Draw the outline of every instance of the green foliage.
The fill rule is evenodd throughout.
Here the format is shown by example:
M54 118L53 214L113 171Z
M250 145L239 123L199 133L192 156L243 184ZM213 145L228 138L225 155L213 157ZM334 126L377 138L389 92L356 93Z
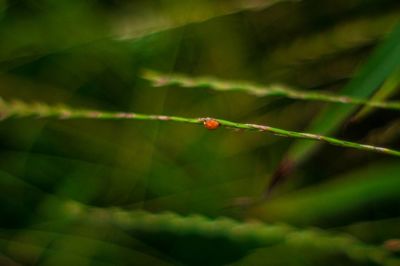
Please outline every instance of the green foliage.
M368 98L385 80L389 76L400 67L400 24L399 24L385 42L375 52L360 72L341 92L345 95L363 98ZM327 134L338 128L343 122L355 109L354 107L346 106L330 106L314 119L308 130L312 132L316 132L320 134ZM296 161L305 160L308 155L317 147L309 143L299 142L292 147L288 153L288 157L292 160Z
M383 100L395 94L397 88L400 83L400 71L398 70L397 70L389 77L387 79L377 92L373 95L372 100ZM365 107L359 111L352 119L355 120L361 119L361 118L366 116L367 114L371 113L371 108L367 107Z
M394 265L400 265L399 155L400 143L398 76L400 57L399 4L397 0L348 1L212 0L156 0L135 2L124 0L42 0L0 1L0 265ZM267 182L274 185L267 198L262 197Z
M399 163L395 161L391 163L373 165L356 170L319 185L312 186L292 193L268 202L260 210L256 207L251 211L254 216L261 216L264 220L268 220L268 217L280 217L284 220L300 224L311 224L317 221L321 222L325 221L329 224L336 224L335 218L338 213L350 213L361 209L361 207L375 202L398 198L398 192L400 185L400 181L395 173L399 171Z

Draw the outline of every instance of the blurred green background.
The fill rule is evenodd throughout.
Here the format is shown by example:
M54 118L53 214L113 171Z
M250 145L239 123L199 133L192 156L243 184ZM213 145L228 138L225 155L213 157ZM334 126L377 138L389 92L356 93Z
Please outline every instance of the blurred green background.
M156 213L168 210L184 215L201 214L211 218L227 216L244 221L259 220L271 223L285 223L300 227L318 227L346 232L368 243L380 245L387 239L400 238L400 160L389 156L324 145L291 173L266 202L245 208L234 204L239 198L260 196L294 140L256 132L239 132L223 129L208 131L197 126L174 123L137 121L60 120L25 118L3 120L0 125L0 265L328 265L359 265L340 255L325 256L311 250L295 250L282 245L260 249L251 245L238 244L225 239L167 234L152 234L125 231L108 224L69 220L62 215L58 201L76 201L88 206L119 207L129 210L141 209ZM396 0L313 0L272 2L260 0L246 1L193 1L164 0L154 1L100 0L1 0L0 8L0 96L6 100L19 99L32 103L42 102L103 110L173 115L188 117L217 117L245 123L259 123L290 130L305 131L311 120L327 106L340 105L276 98L259 98L240 92L217 92L205 89L188 89L175 87L155 88L141 77L142 69L152 69L168 73L184 73L191 76L211 76L229 80L245 80L262 84L279 83L307 90L338 92L350 81L400 19L400 2ZM400 121L398 111L374 110L357 120L348 115L333 135L342 139L400 149ZM390 99L399 98L395 90Z

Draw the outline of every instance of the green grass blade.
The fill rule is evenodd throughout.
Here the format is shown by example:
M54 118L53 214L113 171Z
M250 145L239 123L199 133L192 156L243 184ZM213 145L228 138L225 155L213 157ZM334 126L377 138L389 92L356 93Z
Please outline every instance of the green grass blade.
M30 104L19 101L15 101L11 103L0 101L0 115L3 119L13 117L31 117L46 118L69 119L111 119L118 120L122 119L160 121L170 121L194 124L202 124L206 121L213 118L187 118L175 116L153 115L136 113L116 112L106 112L94 110L80 109L75 109L65 106L50 106L42 103ZM337 139L317 134L313 134L286 130L263 125L239 123L220 119L214 119L222 126L235 129L244 130L250 130L271 133L275 135L285 137L318 141L328 143L332 145L363 150L376 152L400 157L400 151L369 145L356 143Z
M352 97L367 98L371 96L374 92L385 80L389 76L400 66L400 23L386 41L378 48L358 74L342 91L343 94ZM344 105L338 106L331 106L326 109L314 119L307 131L323 134L327 134L331 133L338 128L349 115L356 110L355 106ZM318 146L313 143L307 142L296 142L291 148L288 153L288 157L292 160L297 162L308 158Z
M366 17L358 18L348 22L341 23L326 31L307 37L303 36L293 41L290 45L286 45L275 50L270 56L266 58L266 62L272 70L279 66L294 66L302 63L316 60L342 52L372 44L381 39L389 33L400 19L400 12L396 12L373 17Z
M214 18L233 14L244 11L255 11L264 9L274 5L280 2L295 1L297 0L264 0L260 1L253 1L249 2L241 1L227 1L223 3L215 4L208 3L204 1L192 1L187 3L181 3L175 7L171 5L165 11L154 14L147 18L142 16L131 16L133 19L126 18L121 21L116 23L114 33L115 39L130 40L141 38L157 33L171 30L191 24L204 22Z
M371 99L373 101L382 101L388 98L394 94L398 88L400 83L400 71L398 70L397 70L389 77L381 87L374 95ZM353 116L352 121L360 120L372 112L372 108L368 107L370 106L365 106Z
M267 86L257 85L240 81L227 81L206 77L192 78L184 75L174 74L164 74L154 71L147 70L143 72L142 77L152 82L153 86L159 87L164 86L177 86L189 88L206 88L218 91L241 91L253 95L262 97L271 96L279 96L293 99L302 100L319 101L343 104L362 105L379 108L388 109L400 110L400 102L392 102L370 101L359 98L318 92L313 92L293 89L286 86L285 85L275 84Z
M388 200L396 201L400 200L400 196L398 192L400 188L400 169L400 165L396 160L389 163L377 164L355 170L322 184L309 187L270 200L249 210L248 215L256 217L266 221L270 221L283 220L289 223L299 225L307 225L317 223L323 221L334 221L335 217L345 217L353 212L381 201L384 202Z
M344 87L341 93L350 97L357 97L363 99L368 99L390 75L400 67L400 24L398 24L394 30L383 44L378 47L367 62L356 76L348 85ZM286 175L292 171L295 166L300 164L308 159L317 149L320 145L310 142L298 141L292 145L269 183L266 193L268 194ZM306 131L321 134L331 134L356 110L356 106L344 105L338 106L334 105L327 108L314 119Z

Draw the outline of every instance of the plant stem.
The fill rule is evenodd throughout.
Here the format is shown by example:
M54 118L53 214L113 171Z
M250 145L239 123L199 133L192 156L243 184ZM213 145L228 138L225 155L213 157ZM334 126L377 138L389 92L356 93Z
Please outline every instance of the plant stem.
M111 119L118 120L122 119L137 120L176 121L177 122L195 124L202 124L210 118L188 118L175 116L157 115L153 115L128 112L107 112L94 110L80 109L76 109L61 105L57 106L50 106L42 103L30 104L20 101L6 102L0 99L0 117L4 119L12 117L20 118L25 117L52 118L63 119ZM377 152L390 155L400 156L400 151L369 145L350 142L316 134L292 131L277 128L264 125L242 123L238 123L221 119L215 119L222 126L229 128L258 131L271 133L278 136L300 139L305 139L319 141L328 143L332 145L357 149Z
M379 101L370 101L348 96L331 94L327 93L296 90L288 87L284 85L274 84L267 86L259 85L238 81L226 81L205 77L192 78L184 75L172 74L173 75L159 73L154 71L147 70L143 72L142 78L151 81L153 85L157 87L166 86L178 86L190 88L206 88L219 91L240 91L260 97L273 96L278 96L301 100L319 101L343 104L363 105L378 108L387 109L400 110L400 102L396 101L389 102Z

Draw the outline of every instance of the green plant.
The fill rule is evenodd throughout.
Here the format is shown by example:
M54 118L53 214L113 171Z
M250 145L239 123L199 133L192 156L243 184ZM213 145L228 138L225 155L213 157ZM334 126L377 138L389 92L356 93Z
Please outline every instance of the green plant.
M182 1L88 1L46 0L39 3L32 1L0 2L0 156L0 265L392 265L400 265L399 250L399 128L400 10L396 0L374 1L210 1L206 0Z

